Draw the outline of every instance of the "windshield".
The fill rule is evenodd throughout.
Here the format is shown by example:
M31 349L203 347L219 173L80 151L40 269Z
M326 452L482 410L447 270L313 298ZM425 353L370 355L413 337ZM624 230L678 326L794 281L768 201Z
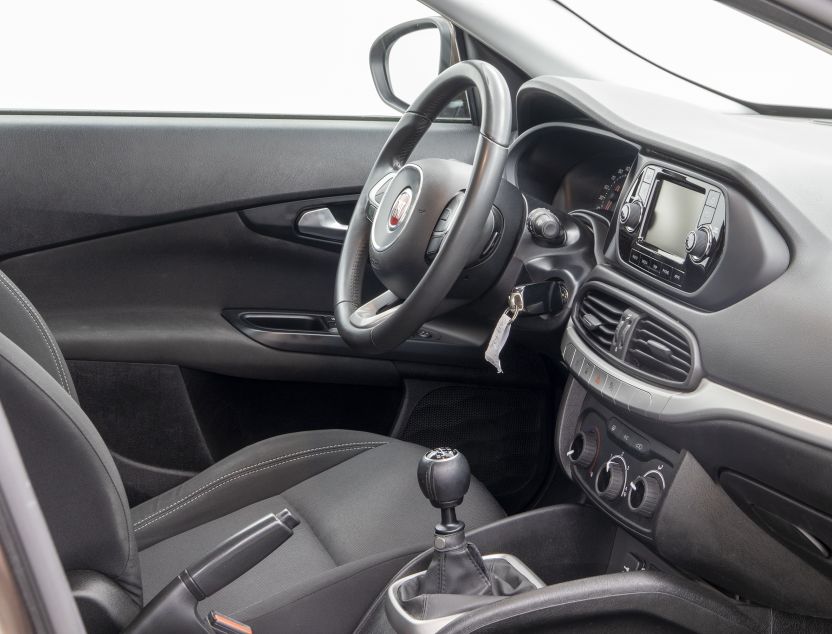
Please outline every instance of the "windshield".
M795 36L713 0L556 0L606 35L635 53L677 75L745 103L832 110L832 54Z

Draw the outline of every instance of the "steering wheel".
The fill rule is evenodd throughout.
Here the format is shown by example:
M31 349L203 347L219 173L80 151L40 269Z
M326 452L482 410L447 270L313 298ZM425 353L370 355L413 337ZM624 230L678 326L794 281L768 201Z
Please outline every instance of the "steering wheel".
M501 183L510 141L513 108L505 79L492 65L479 61L462 61L443 71L414 101L389 136L373 166L359 198L344 241L336 277L335 318L340 335L355 350L370 354L384 353L402 344L427 321L454 305L444 300L463 271L480 252L484 228L491 220L492 206ZM473 166L452 160L429 159L407 162L414 148L449 101L472 87L480 96L481 122ZM386 291L364 304L361 300L367 259Z

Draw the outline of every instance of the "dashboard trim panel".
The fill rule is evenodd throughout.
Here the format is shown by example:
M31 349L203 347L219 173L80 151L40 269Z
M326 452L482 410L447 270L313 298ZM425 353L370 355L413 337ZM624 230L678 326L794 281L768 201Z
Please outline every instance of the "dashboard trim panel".
M731 420L749 423L832 450L832 424L788 409L704 378L693 391L685 392L658 387L623 372L606 361L583 341L570 321L567 325L561 344L564 362L568 364L574 377L585 387L608 403L638 415L668 423L679 424L702 420ZM607 387L609 377L621 384L614 393Z

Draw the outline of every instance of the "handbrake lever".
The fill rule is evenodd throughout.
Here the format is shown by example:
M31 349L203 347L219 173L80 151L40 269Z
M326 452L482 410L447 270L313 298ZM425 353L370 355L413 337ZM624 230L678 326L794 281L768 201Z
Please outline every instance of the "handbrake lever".
M300 523L286 508L276 514L271 514L245 528L222 542L198 562L184 570L151 600L127 628L123 634L202 634L214 632L205 619L200 618L196 611L197 603L215 593L235 580L265 558L293 535L293 529Z

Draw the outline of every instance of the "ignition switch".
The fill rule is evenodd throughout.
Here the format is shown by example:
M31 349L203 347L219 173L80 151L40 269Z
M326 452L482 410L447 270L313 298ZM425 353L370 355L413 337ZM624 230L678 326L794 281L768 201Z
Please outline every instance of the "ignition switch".
M560 312L568 302L569 292L563 282L555 280L545 281L546 282L531 283L518 286L515 290L521 293L523 305L522 316L530 315L553 314Z

